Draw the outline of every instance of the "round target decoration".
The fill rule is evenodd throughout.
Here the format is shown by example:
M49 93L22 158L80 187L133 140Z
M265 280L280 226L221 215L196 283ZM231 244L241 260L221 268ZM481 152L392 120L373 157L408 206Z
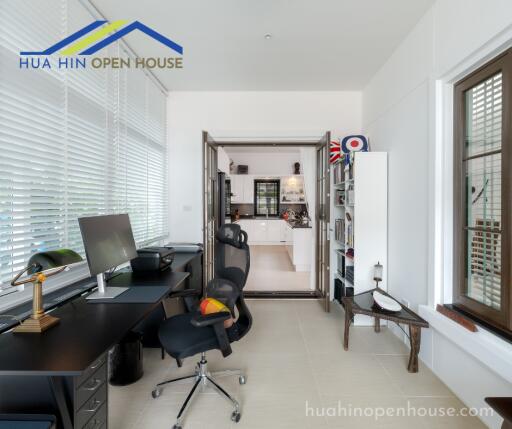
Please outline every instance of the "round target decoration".
M368 141L366 137L362 135L350 135L343 138L341 142L341 149L343 153L358 152L368 152Z

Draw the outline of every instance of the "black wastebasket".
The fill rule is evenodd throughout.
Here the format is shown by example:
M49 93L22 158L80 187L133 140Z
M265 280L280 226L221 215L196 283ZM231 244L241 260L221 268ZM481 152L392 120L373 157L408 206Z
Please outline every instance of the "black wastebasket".
M119 342L110 353L110 384L118 386L122 386L134 383L143 376L143 356L142 337L141 333L131 332Z

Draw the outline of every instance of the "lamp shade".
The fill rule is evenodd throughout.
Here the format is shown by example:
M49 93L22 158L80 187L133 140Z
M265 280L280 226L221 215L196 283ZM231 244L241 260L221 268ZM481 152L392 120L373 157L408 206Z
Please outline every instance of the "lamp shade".
M42 252L32 255L27 264L27 267L30 267L27 274L32 274L47 270L61 267L80 262L83 260L81 256L73 250L67 249L60 249L58 250Z
M374 267L374 280L378 282L382 281L383 277L383 266L382 266L379 261Z

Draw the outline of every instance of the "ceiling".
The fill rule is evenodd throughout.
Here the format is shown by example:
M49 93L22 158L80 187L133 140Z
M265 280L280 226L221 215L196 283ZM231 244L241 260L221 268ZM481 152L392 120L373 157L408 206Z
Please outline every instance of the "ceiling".
M184 47L183 70L166 69L153 71L168 90L243 90L300 90L361 90L431 5L434 0L191 0L151 0L137 1L115 0L89 0L109 20L138 20ZM176 56L167 47L139 32L132 32L124 38L140 57L161 57ZM273 36L269 39L265 38L266 33Z

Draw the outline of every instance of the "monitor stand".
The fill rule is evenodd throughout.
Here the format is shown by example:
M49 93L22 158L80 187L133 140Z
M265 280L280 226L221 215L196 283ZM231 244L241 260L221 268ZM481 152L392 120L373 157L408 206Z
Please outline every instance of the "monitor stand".
M98 290L91 294L86 297L87 300L104 299L111 299L116 297L129 289L124 287L106 287L105 280L103 273L97 275L97 280Z

